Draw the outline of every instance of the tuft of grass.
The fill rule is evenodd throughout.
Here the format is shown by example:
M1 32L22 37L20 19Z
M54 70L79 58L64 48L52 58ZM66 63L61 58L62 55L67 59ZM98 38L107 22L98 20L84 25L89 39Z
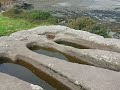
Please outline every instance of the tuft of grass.
M77 19L72 19L72 20L68 22L67 26L78 30L82 30L90 32L96 34L100 35L106 38L110 38L110 37L107 30L106 31L106 27L104 27L104 26L99 24L91 18L89 17L88 17L82 16L84 17L75 18Z
M23 30L35 27L38 25L34 24L33 24L25 20L21 19L15 19L3 16L0 16L0 36L9 35L14 32L21 30Z
M106 38L111 38L109 35L107 29L106 31L106 27L105 27L100 24L95 24L95 25L88 27L82 30L87 31L88 31L92 33L100 35Z
M38 10L33 10L28 12L27 11L28 18L35 20L45 20L52 16L49 12L46 12Z
M73 19L69 21L67 26L71 27L72 28L81 30L88 27L95 25L96 23L94 20L89 17L81 16L83 17L79 17L75 19Z

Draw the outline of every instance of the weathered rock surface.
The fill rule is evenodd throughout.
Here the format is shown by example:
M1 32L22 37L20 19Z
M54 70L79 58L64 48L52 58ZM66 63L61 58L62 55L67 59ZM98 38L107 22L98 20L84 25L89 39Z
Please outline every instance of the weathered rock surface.
M41 77L40 73L47 77L42 77L47 82L53 85L54 85L53 81L55 81L55 88L56 86L58 90L62 88L62 90L68 90L66 89L77 90L119 90L120 88L120 72L116 72L120 70L120 40L116 39L112 39L104 38L101 36L89 33L89 32L82 31L78 31L62 26L42 26L29 30L25 30L14 33L7 37L8 36L2 37L0 39L0 57L1 63L10 62L22 65L26 67L31 70L34 70L34 72L37 76ZM57 51L61 53L67 57L67 58L72 62L63 61L59 59L47 56L40 54L38 54L30 50L31 49L35 47L44 49L48 49L52 51ZM69 43L71 45L61 45L63 44L67 44ZM57 44L61 42L63 43L61 44ZM87 65L82 65L82 64L86 64ZM76 47L76 46L80 48L76 48Z
M42 87L28 83L19 79L9 75L2 73L0 73L0 90L43 90Z

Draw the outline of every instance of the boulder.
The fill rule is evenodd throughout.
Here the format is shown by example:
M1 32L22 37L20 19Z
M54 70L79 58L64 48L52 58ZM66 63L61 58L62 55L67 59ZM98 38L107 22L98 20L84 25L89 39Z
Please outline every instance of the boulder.
M54 26L42 26L28 30L19 31L14 33L9 36L5 36L0 38L0 53L1 63L9 62L18 64L23 66L35 72L33 73L35 74L47 82L55 87L59 90L119 90L120 88L120 79L119 81L120 75L120 40L116 39L111 39L107 38L84 31L79 31L63 26L56 26L52 25ZM69 61L64 61L60 59L36 53L31 50L31 49L35 47L45 49L47 49L51 51L56 51L61 53L68 58Z

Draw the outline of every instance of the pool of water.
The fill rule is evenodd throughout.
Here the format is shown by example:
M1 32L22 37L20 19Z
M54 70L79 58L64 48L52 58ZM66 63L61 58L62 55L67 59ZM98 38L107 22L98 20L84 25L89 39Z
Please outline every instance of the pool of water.
M35 52L39 54L41 54L52 57L59 58L61 60L68 60L65 56L58 52L52 52L47 50L39 49L37 50L32 50Z
M57 16L62 17L71 17L80 15L81 16L90 16L96 19L107 22L120 22L120 0L24 0L28 3L33 4L34 8L37 9L48 11L52 11L50 12Z
M38 85L42 87L43 89L48 90L56 90L56 89L41 79L39 78L29 70L22 66L14 64L8 63L3 63L5 64L0 64L0 72L2 72L16 77L22 80L26 81L35 85Z
M119 10L120 6L120 0L26 0L27 2L32 3L35 5L35 8L46 8L51 7L49 8L57 7L54 9L59 8L64 8L68 7L73 9L74 8L84 9L85 11L85 9L90 10L115 10L115 9Z

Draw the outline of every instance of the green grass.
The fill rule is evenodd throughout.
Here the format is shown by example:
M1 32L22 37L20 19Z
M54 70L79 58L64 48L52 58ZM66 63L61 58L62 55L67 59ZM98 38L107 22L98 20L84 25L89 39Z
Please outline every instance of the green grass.
M109 34L108 33L107 28L102 25L97 23L96 21L89 17L83 16L85 17L79 17L75 19L70 20L67 25L69 27L73 28L77 30L82 30L90 32L96 34L100 35L106 38L110 38Z
M3 16L0 15L0 36L9 35L14 32L21 30L23 30L31 28L38 26L38 25L30 23L30 22L23 19L15 19Z
M22 30L26 30L32 28L42 25L49 25L52 24L46 21L38 23L34 23L33 21L33 23L28 20L17 18L12 18L0 15L0 36L4 36L9 35L14 32Z
M8 10L5 12L1 14L4 16L6 16L12 18L17 18L15 19L19 18L17 19L23 19L27 20L32 23L39 24L43 23L56 24L58 23L58 18L55 17L48 12L37 10L25 10L14 8Z
M42 25L46 25L57 24L58 19L50 14L51 13L37 10L28 11L20 9L13 8L8 10L5 12L1 14L3 15L0 15L0 36L10 35L12 33L20 30L24 30L28 29Z

